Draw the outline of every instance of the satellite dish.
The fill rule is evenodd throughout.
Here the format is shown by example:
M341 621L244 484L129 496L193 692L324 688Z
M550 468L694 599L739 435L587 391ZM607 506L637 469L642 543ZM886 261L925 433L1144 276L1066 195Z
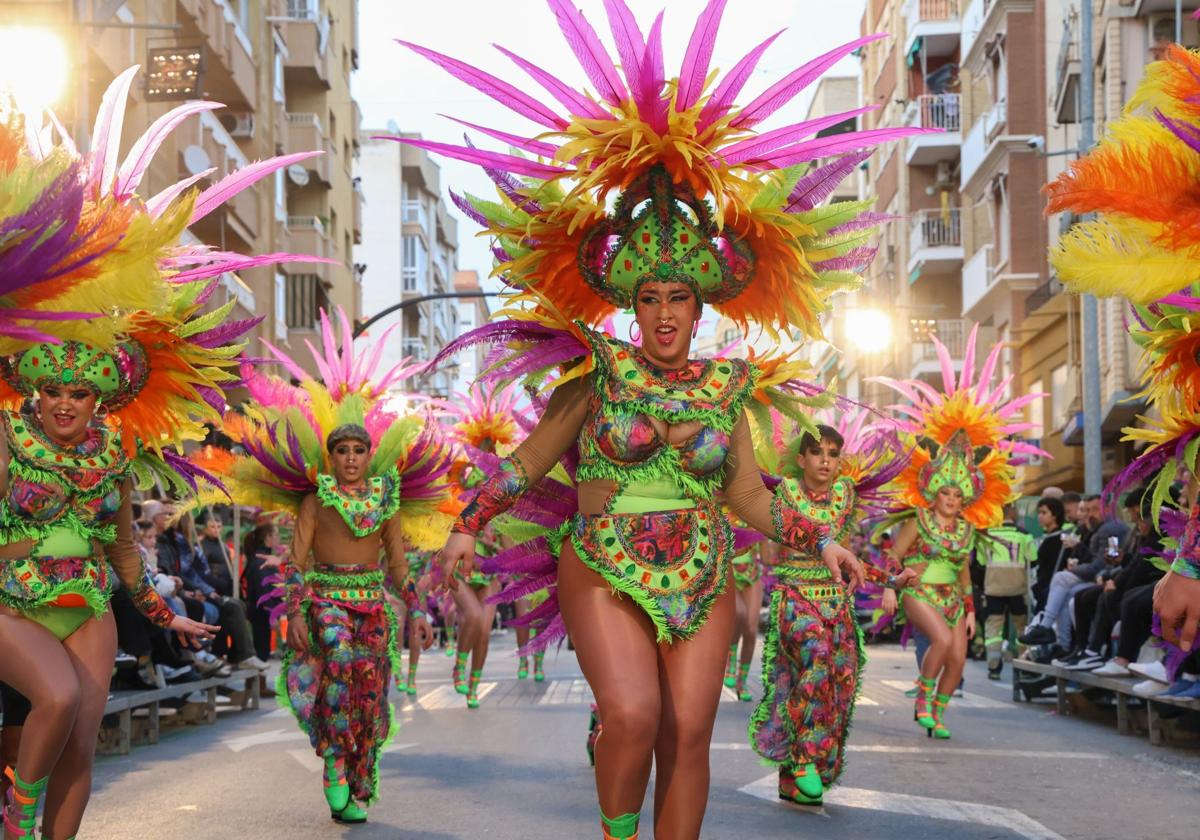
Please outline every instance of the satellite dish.
M293 164L287 168L287 173L290 180L298 186L302 187L308 184L310 176L308 170L300 164Z
M208 155L202 147L198 145L189 145L184 149L183 156L184 165L188 172L193 175L198 175L211 169L212 165Z

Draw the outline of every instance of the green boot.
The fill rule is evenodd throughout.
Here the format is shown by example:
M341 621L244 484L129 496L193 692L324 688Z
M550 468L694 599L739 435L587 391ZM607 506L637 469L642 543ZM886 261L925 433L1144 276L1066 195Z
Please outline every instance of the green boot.
M336 822L350 824L365 823L367 820L367 814L357 803L350 801L341 811L335 812L331 812L331 818Z
M350 791L344 775L344 761L331 754L327 754L324 760L325 764L324 781L324 794L333 816L344 811L350 802Z
M734 688L736 683L737 653L738 647L735 643L730 646L723 682L726 687Z
M521 680L527 679L529 675L528 657L519 657L518 666L518 679Z
M470 652L459 651L456 657L453 673L453 681L456 692L464 695L468 693L467 680L467 674L468 660L470 656Z
M544 663L545 653L543 652L539 652L534 654L534 678L535 682L541 682L545 681Z
M36 824L39 802L48 782L48 776L34 783L24 782L12 767L5 771L11 783L7 796L7 802L4 811L3 827L9 833L18 838L36 839Z
M751 667L751 663L742 663L738 666L735 684L735 691L740 701L749 702L753 700L753 695L747 686L748 676Z
M481 677L481 670L472 670L470 676L467 689L467 706L470 710L479 708L478 687Z
M921 677L919 683L914 710L914 719L919 725L928 730L932 730L935 724L931 711L931 697L935 689L935 680Z
M637 840L638 834L640 813L629 813L610 819L601 812L601 820L604 840Z
M416 681L417 669L417 663L410 659L410 664L408 674L406 692L409 696L416 696L417 692L417 685Z
M943 724L943 718L946 707L951 698L949 695L939 694L936 695L932 705L932 714L935 724L931 731L932 737L943 740L951 738L951 731Z

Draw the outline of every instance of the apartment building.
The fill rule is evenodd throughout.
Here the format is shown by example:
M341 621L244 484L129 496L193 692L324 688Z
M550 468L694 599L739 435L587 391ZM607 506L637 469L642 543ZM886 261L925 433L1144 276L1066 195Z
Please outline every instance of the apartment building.
M360 163L361 187L370 210L361 241L354 249L355 260L361 268L364 320L398 303L408 304L372 325L369 334L377 336L390 325L399 323L384 352L384 359L393 364L405 357L418 361L430 360L457 333L460 310L454 298L427 298L454 293L457 276L457 224L441 198L440 167L426 152L389 140L366 139L363 143ZM444 398L452 393L456 373L450 365L408 386ZM385 130L371 131L366 134L401 134L394 122Z
M288 264L223 275L213 305L236 299L233 317L264 317L253 336L270 339L302 359L308 355L299 339L312 335L319 307L337 303L358 314L358 289L351 260L351 245L360 230L361 207L353 187L351 170L357 146L358 111L349 94L349 78L356 61L356 4L355 0L193 0L66 3L19 3L0 1L0 20L56 28L76 63L68 79L71 91L58 111L76 138L85 140L105 89L117 74L135 63L143 68L132 87L123 132L124 150L157 118L180 102L158 101L148 89L147 72L159 54L185 51L200 58L200 95L226 107L189 118L158 153L141 187L147 195L212 167L216 171L196 184L201 189L233 170L276 154L320 148L326 156L260 183L185 231L185 238L241 253L302 252L334 258L334 265ZM99 25L84 30L76 23L82 19Z
M487 297L462 297L454 302L452 328L456 337L486 323L491 316ZM483 345L460 353L456 359L457 365L451 387L453 393L465 393L483 369L487 350ZM478 295L484 292L478 270L461 270L454 273L453 288L455 292L466 295Z

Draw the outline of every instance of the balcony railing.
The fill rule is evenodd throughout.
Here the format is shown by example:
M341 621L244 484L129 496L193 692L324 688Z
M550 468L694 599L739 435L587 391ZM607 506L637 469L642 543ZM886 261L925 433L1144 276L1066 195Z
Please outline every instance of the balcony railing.
M951 208L944 212L940 210L921 210L914 213L910 235L910 255L924 248L962 247L961 212L959 208Z
M961 9L960 0L912 0L916 13L915 21L948 21L955 20L959 17Z
M1029 294L1025 302L1025 312L1027 317L1042 307L1057 295L1063 294L1064 290L1063 284L1058 279L1050 279Z
M961 360L965 353L966 341L970 328L970 322L965 319L937 319L939 320L921 322L919 330L913 335L912 348L914 364L924 361L937 359L936 347L930 338L937 338L948 350L952 359Z
M417 223L422 229L426 229L428 225L428 217L423 204L420 200L412 199L405 199L402 205L402 221L406 223Z
M958 132L961 128L961 95L956 93L921 94L916 101L915 125L923 128L938 129L949 132Z
M424 361L428 356L424 340L419 338L405 338L402 343L402 354L410 358L415 361Z

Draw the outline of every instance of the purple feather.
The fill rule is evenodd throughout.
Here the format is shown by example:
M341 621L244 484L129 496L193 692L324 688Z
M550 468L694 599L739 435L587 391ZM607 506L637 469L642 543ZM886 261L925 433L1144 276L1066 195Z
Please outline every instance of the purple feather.
M721 158L729 165L760 159L766 153L814 134L865 113L876 110L878 106L869 105L846 112L824 116L759 134L721 150Z
M845 271L860 271L872 262L879 248L873 247L862 247L851 250L846 255L812 263L812 268L818 272Z
M488 227L489 223L488 219L471 205L467 198L466 198L451 189L450 194L452 201L467 217L484 227Z
M416 139L379 135L371 139L388 139L471 164L492 166L501 170L544 180L554 179L570 174L568 170L535 162L513 155L476 150L448 144Z
M848 154L826 164L817 167L802 177L790 195L786 212L793 213L812 210L823 202L851 172L871 155L869 149Z
M1154 114L1155 118L1178 138L1196 152L1200 152L1200 128L1193 124L1173 119L1166 116L1161 110L1155 109Z
M530 214L537 214L543 211L541 206L535 201L526 197L523 193L524 186L512 176L490 167L484 167L484 171L506 197L518 208ZM464 141L468 147L475 148L468 137L464 134ZM549 156L553 156L553 148Z
M831 236L874 228L886 223L900 220L902 217L896 215L876 212L865 212L849 221L830 229L827 234Z
M265 315L252 318L228 321L214 328L193 336L191 342L197 345L209 349L233 343L244 336L251 330L264 320Z
M526 138L510 133L490 128L448 115L440 114L438 115L464 126L471 128L511 146L541 157L554 158L558 151L558 147L542 141ZM470 148L477 148L467 139L466 146Z

